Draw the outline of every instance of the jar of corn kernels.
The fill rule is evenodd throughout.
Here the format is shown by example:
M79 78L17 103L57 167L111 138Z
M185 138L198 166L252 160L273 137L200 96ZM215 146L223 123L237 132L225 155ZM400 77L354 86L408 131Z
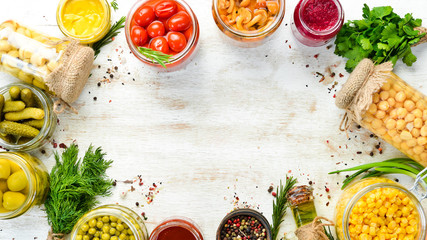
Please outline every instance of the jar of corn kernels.
M375 239L401 239L424 240L426 237L426 217L422 205L415 195L401 185L385 178L367 178L354 183L346 188L338 201L335 216L337 239L344 240Z
M427 98L421 93L409 85L395 74L391 70L391 66L384 69L384 66L374 66L371 60L364 59L356 68L353 72L350 77L336 97L336 105L341 108L346 109L349 119L359 124L363 127L371 131L401 151L409 157L417 161L427 167Z

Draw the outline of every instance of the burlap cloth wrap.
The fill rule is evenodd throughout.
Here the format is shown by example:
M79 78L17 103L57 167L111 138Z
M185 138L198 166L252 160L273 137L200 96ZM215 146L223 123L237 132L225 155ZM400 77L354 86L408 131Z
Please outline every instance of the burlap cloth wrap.
M78 41L71 39L71 43L67 46L61 59L60 65L49 74L45 80L45 82L49 89L55 93L60 98L64 101L69 104L77 100L87 81L93 66L94 56L94 52L92 48L80 45Z
M346 83L344 83L342 88L336 96L336 100L335 102L338 107L346 110L346 114L344 117L340 127L341 130L346 130L350 127L352 122L360 124L363 115L369 107L372 102L373 94L378 91L389 76L391 71L393 70L393 63L388 62L375 66L373 62L368 59L363 59L357 66L351 74Z
M328 236L325 234L324 227L327 226L334 226L334 223L330 220L326 218L317 216L310 224L308 224L303 226L297 229L295 233L299 240L329 240ZM324 220L328 222L329 223L323 223L319 220Z

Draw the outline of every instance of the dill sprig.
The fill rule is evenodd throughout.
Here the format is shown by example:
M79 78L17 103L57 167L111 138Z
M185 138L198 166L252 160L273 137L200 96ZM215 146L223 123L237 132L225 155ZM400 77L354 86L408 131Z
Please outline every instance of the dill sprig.
M94 151L92 146L89 147L82 159L78 159L79 150L77 145L73 144L64 151L61 156L55 152L56 165L52 169L50 176L50 189L45 204L45 209L48 218L48 222L52 228L52 232L56 234L66 234L70 233L77 220L84 214L91 209L98 203L96 199L97 196L106 196L111 194L112 180L107 178L106 171L111 165L113 161L104 159L105 154L99 147Z
M115 10L114 11L118 10L118 4L116 0L114 0L110 2L111 7Z
M173 55L168 55L163 53L163 52L153 50L149 48L142 47L138 47L139 52L146 57L160 64L162 67L167 68L165 64L166 63L170 63L170 59L172 56Z
M92 45L92 47L95 52L95 59L100 52L100 49L104 46L112 42L114 37L118 35L121 29L125 26L124 24L126 20L126 17L122 16L115 24L113 24L107 34L100 40L96 42Z
M276 240L277 237L280 229L280 226L283 221L284 216L286 215L286 211L288 207L287 202L288 202L287 198L287 194L292 187L296 184L297 180L296 178L292 177L286 177L286 182L285 186L282 185L282 181L280 181L280 184L276 191L277 191L277 195L275 200L273 200L273 211L272 218L273 222L271 227L272 235L272 240Z

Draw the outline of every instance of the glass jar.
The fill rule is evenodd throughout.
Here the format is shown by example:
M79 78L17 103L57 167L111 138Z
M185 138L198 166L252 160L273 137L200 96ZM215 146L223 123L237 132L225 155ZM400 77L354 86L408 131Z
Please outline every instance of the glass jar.
M285 14L285 0L262 1L250 0L213 0L212 7L212 11L213 17L217 26L225 35L234 40L233 43L242 47L255 47L265 42L267 38L275 32L281 24ZM245 27L246 21L249 23L257 16L257 12L261 13L262 18L266 18L266 20L257 20L262 21L264 25L257 28L253 27L253 29ZM247 19L240 23L239 19L243 19L242 15ZM248 5L244 2L249 2L249 5ZM263 2L261 5L257 2ZM247 7L241 7L242 5Z
M111 15L110 4L105 0L89 0L85 1L73 0L61 0L59 3L56 16L58 25L63 34L79 41L84 44L88 44L96 42L103 38L106 35L110 28L110 23Z
M95 208L84 215L78 220L70 234L70 240L86 239L82 235L91 235L92 237L96 236L95 232L102 232L102 230L98 228L96 222L101 222L103 225L108 223L109 230L109 234L119 237L124 234L120 239L139 240L148 240L148 235L146 227L141 217L129 208L119 205L112 204L110 205L105 205ZM95 224L92 224L91 220L95 220ZM104 221L103 217L107 217L107 220ZM126 235L131 237L127 238L126 239ZM110 232L114 227L114 231ZM94 231L92 235L90 231ZM111 223L117 223L114 225ZM90 229L94 227L94 230ZM101 239L101 236L97 236Z
M291 27L293 34L298 41L307 46L314 47L318 47L326 44L336 36L342 27L344 20L344 11L339 1L337 0L300 0L294 11Z
M18 86L21 90L26 88L31 90L44 112L44 120L43 127L39 130L39 134L31 140L25 142L18 140L14 143L6 141L9 140L8 135L1 135L2 133L0 131L0 145L7 149L19 151L28 151L36 149L41 147L47 143L52 137L57 125L57 116L53 110L53 104L52 99L48 96L40 89L32 86L28 84L20 83L8 85L0 89L0 94L4 96L5 100L10 99L9 90L12 86Z
M179 237L184 240L190 240L190 238L197 240L204 240L200 229L195 222L188 218L182 217L173 217L165 220L160 223L153 231L150 236L149 240L167 240L169 235L169 238L176 239Z
M10 152L0 152L0 161L9 161L11 168L9 179L15 177L11 176L18 171L22 170L25 176L27 183L24 189L19 191L12 191L10 190L7 182L4 178L0 180L0 191L3 198L0 202L0 219L9 219L17 217L23 214L34 206L43 204L46 198L49 189L49 185L47 169L40 160L26 153ZM8 203L14 205L15 210L7 210L4 205L5 201L13 201L14 202ZM9 191L9 200L4 197ZM22 200L22 204L15 205ZM13 195L10 195L11 191Z
M298 186L291 188L287 194L287 198L294 217L294 219L297 225L297 229L304 225L311 223L316 218L317 214L316 209L314 203L313 188L306 185Z
M343 240L357 239L350 236L367 237L369 234L371 238L384 236L384 239L405 239L403 235L408 234L413 235L407 239L423 240L426 238L426 217L422 205L415 195L401 185L385 178L368 178L356 182L346 188L337 203L335 217L337 238Z
M8 73L18 78L26 83L31 84L48 92L55 95L70 104L77 99L81 92L89 76L91 70L94 57L94 51L89 47L84 47L74 40L63 40L37 32L14 21L10 20L0 23L0 70Z
M270 225L265 217L260 213L259 212L252 209L246 208L242 208L244 209L237 209L227 214L221 222L217 230L216 236L216 240L223 240L225 236L224 235L223 229L225 228L226 229L233 225L234 225L238 224L231 220L239 216L239 221L241 221L242 217L246 217L250 218L251 222L254 221L259 221L259 225L266 230L262 232L266 234L264 236L266 240L272 240L272 235ZM241 222L238 223L241 224Z
M171 51L168 46L165 54L173 55L168 62L165 62L166 70L176 70L181 68L192 59L192 57L197 50L200 32L199 28L199 24L196 16L188 4L183 0L173 0L177 7L177 9L172 17L164 18L160 18L154 17L154 22L161 22L165 29L164 35L158 35L158 37L167 38L168 32L166 25L168 24L168 20L173 17L176 13L185 12L189 17L191 21L189 28L183 32L186 39L186 45L184 49L178 52ZM125 31L126 39L131 52L142 62L150 66L156 67L160 70L164 70L161 64L143 55L137 48L140 47L150 48L150 44L152 40L149 35L146 34L146 26L139 26L135 20L135 16L142 8L147 7L154 9L158 4L163 2L160 0L140 0L133 5L126 18ZM146 42L141 46L137 46L132 39L132 29L137 26L141 31L145 32ZM165 45L171 45L168 43Z

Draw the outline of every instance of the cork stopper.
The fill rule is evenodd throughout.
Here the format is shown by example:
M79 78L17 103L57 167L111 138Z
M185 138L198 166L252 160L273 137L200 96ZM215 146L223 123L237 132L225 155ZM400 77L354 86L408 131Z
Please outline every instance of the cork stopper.
M93 66L94 56L94 52L92 48L80 45L78 41L73 40L66 48L60 65L51 73L46 77L46 84L49 88L52 91L65 102L70 104L77 100L83 89L87 81Z
M314 200L313 192L313 188L309 186L305 185L300 185L302 186L296 186L289 190L287 197L288 201L291 206L297 206Z

